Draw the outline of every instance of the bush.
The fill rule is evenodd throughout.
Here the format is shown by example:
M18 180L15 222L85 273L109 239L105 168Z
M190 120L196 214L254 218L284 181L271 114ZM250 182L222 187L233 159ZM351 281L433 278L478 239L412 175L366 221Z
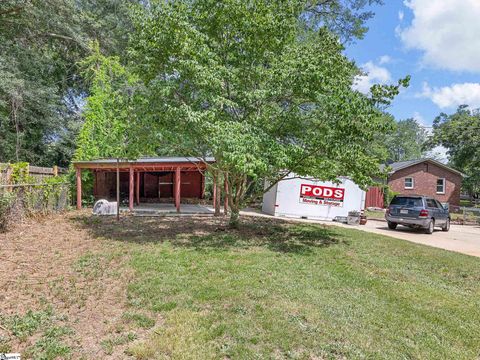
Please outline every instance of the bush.
M388 186L385 186L384 191L384 206L387 207L388 207L390 203L394 196L398 195L400 193L390 190L392 189Z
M24 217L34 217L40 215L45 215L53 212L67 210L69 207L69 188L64 179L59 177L45 179L42 184L23 186L19 185L10 192L5 191L0 193L0 232L7 230L11 219L15 219L16 222L20 222Z

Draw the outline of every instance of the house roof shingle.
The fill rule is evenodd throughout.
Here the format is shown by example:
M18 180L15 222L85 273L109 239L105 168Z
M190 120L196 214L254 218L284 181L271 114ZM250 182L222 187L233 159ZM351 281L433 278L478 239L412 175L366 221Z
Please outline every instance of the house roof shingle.
M463 177L467 176L461 172L446 165L436 160L429 158L422 158L424 159L419 159L397 162L395 162L388 165L391 169L388 174L392 174L402 169L425 162L429 162L440 167L445 169L446 170L457 174L462 176ZM382 172L386 167L387 165L382 165L381 168Z

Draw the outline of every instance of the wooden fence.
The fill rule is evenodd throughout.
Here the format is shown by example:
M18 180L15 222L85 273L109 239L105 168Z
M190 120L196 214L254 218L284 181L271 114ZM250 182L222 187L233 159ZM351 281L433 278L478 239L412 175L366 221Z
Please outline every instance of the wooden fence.
M67 172L67 169L55 166L51 167L42 167L28 165L28 174L33 177L36 183L42 183L45 178L55 177L59 175ZM0 185L11 185L11 178L13 170L9 163L0 163Z
M366 193L366 197L365 208L384 208L384 196L383 189L380 187L370 187Z

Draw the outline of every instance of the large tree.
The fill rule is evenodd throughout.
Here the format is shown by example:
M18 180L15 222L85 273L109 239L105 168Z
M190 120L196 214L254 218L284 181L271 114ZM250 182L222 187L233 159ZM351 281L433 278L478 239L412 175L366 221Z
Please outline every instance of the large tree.
M464 186L470 194L479 197L480 195L480 109L473 110L465 105L459 107L455 113L450 115L443 113L438 116L434 121L433 128L434 135L433 140L434 144L443 146L448 150L449 160L451 165L465 173L467 177L464 181Z
M110 0L2 0L0 4L0 162L17 161L26 161L39 165L51 165L55 163L63 166L67 166L74 149L74 140L81 124L80 112L87 89L79 73L77 62L89 53L88 44L91 39L98 39L105 53L121 53L127 44L130 22L128 16L128 4L134 1Z
M1 0L0 5L0 161L27 161L40 165L51 165L55 163L64 166L68 165L74 149L76 136L83 121L81 116L84 100L89 94L76 63L87 55L89 40L98 40L103 54L122 56L132 27L128 13L129 6L135 3L147 8L160 1L152 0ZM339 35L343 42L349 42L362 37L366 30L365 22L374 14L367 6L381 3L381 0L310 0L306 6L303 21L310 26L324 25Z
M363 38L368 30L366 22L375 15L372 10L374 5L381 5L385 2L382 0L312 0L306 1L305 8L305 12L301 15L308 25L317 28L320 26L324 26L337 35L342 42L346 43Z
M385 144L388 151L388 159L391 161L402 161L416 159L420 158L425 155L428 148L427 144L428 142L428 134L424 127L420 125L416 119L410 118L411 119L401 120L396 122L394 131L386 135L385 140Z
M132 97L131 90L137 86L137 78L129 72L120 62L119 57L106 57L101 53L98 42L94 42L91 46L92 53L79 64L82 70L83 75L90 85L90 93L86 100L86 104L82 115L85 120L77 140L77 146L74 156L74 160L87 160L110 157L125 158L130 158L140 154L147 155L144 148L137 149L136 145L140 144L139 138L146 138L141 135L142 129L138 126L139 122L135 121L135 114L132 110L133 102L137 97Z
M380 107L386 104L408 80L400 81L398 86L373 86L368 97L352 89L353 80L359 73L358 68L342 54L343 48L338 39L324 27L307 24L305 20L311 5L310 1L292 0L282 2L229 0L220 2L213 0L162 2L137 10L130 52L132 68L142 80L143 93L146 99L137 110L136 117L143 122L140 126L153 126L155 139L142 139L149 151L155 151L155 146L168 146L181 154L203 158L211 154L218 160L210 168L217 176L226 179L229 189L227 195L231 211L231 225L237 225L239 211L251 186L261 177L272 184L292 174L315 177L324 180L335 180L340 176L349 176L360 185L366 186L378 171L379 158L369 148L376 134L386 130L386 123Z

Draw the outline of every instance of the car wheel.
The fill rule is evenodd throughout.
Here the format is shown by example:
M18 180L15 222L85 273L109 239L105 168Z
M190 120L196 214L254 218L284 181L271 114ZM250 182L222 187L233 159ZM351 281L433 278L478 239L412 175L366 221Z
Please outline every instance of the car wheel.
M389 222L388 223L388 228L392 230L395 230L397 227L397 223Z
M433 220L432 218L431 221L430 221L426 230L427 235L428 234L432 234L434 230L435 222L434 218Z
M447 232L450 230L450 219L447 219L445 224L442 228L442 231Z

